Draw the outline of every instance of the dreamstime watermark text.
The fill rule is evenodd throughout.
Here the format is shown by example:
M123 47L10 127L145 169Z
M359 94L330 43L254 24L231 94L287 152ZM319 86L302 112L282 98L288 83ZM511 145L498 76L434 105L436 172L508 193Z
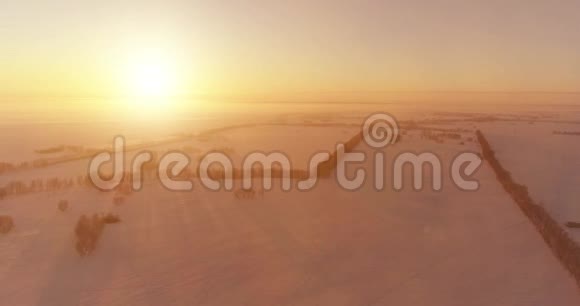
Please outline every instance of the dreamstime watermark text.
M242 188L247 190L254 189L257 181L262 185L257 189L268 190L272 189L273 179L280 179L282 190L287 191L294 189L305 191L315 188L319 180L330 177L334 178L339 186L347 190L357 190L370 181L376 190L387 188L402 190L410 173L413 190L422 190L428 181L430 190L440 191L443 187L443 160L434 152L400 152L392 157L392 162L387 164L388 149L400 139L398 124L394 117L386 113L375 113L366 118L361 127L361 132L347 142L337 144L334 152L317 152L308 159L307 170L297 170L292 167L291 160L286 153L277 151L265 153L260 151L250 152L244 157L240 168L236 168L227 152L212 151L205 154L194 164L188 154L178 151L171 151L157 159L151 151L137 151L126 169L126 140L121 136L114 137L112 151L103 151L91 159L89 165L89 179L98 188L105 191L113 190L123 183L127 183L127 178L132 189L137 192L143 188L144 173L153 169L162 185L171 191L192 191L195 187L193 182L196 178L203 187L209 190L234 190L234 180L241 180ZM472 191L479 189L479 182L472 177L483 163L478 153L471 152L460 152L449 162L449 178L459 190ZM113 166L106 176L102 170L105 163ZM385 179L388 175L391 179L389 184ZM358 152L354 148L364 148ZM404 170L410 166L411 171Z

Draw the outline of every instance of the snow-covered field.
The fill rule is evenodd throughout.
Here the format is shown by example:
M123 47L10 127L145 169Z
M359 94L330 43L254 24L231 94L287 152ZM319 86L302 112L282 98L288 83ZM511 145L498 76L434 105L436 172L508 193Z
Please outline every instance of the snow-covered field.
M443 191L414 191L407 179L404 191L375 190L371 180L357 191L344 191L333 178L321 179L313 190L306 192L275 189L253 199L237 199L233 192L206 190L197 180L192 192L170 192L152 180L142 191L133 193L122 205L113 205L113 194L86 187L8 197L0 201L0 215L11 215L15 222L14 230L0 236L0 300L7 305L375 305L580 305L580 292L574 280L558 261L534 227L502 189L490 167L485 162L474 177L480 181L480 189L473 192L460 191L449 179L448 167L444 167ZM559 189L536 188L528 172L517 173L518 169L527 169L525 162L547 163L532 156L547 158L558 153L559 159L573 161L572 143L578 136L552 135L552 128L541 127L553 123L489 122L465 121L466 114L439 114L404 110L396 113L406 127L402 141L385 149L390 161L399 152L435 152L446 166L461 151L479 152L478 144L472 140L476 128L484 130L504 166L513 173L516 180L528 186L533 197L556 192L560 195L541 199L570 210L554 210L568 217L572 217L573 183ZM287 152L294 163L305 166L307 157L319 150L332 150L337 141L350 139L358 130L353 127L318 127L294 125L244 127L216 133L206 139L195 138L151 148L160 152L191 147L194 155L218 148L231 148L237 158L252 150ZM74 227L80 215L112 211L120 216L122 222L106 226L95 253L81 258L74 249ZM51 176L73 176L84 172L87 160L82 160L47 167L0 175L0 183L15 179ZM284 123L362 123L363 112L340 116L306 115L282 118ZM532 128L546 131L544 151L536 148L530 158L514 156L518 149L531 151L521 144L534 141ZM550 178L576 180L572 166L551 169ZM427 128L459 131L460 139L439 138L436 131L424 132ZM368 162L348 166L351 172L360 167L368 169L370 179L372 164ZM64 213L57 209L57 202L69 200L70 209ZM362 144L355 149L370 154L374 150ZM393 182L387 175L387 187ZM196 133L188 128L182 133ZM515 128L507 133L506 126Z
M580 223L580 206L578 200L580 196L580 158L580 135L565 135L553 133L558 131L567 132L580 132L580 115L577 115L578 123L533 123L523 122L501 123L485 123L481 128L494 150L498 159L512 175L515 181L527 186L531 196L534 200L544 206L553 217L562 224L571 221ZM580 243L580 230L567 228L572 236Z

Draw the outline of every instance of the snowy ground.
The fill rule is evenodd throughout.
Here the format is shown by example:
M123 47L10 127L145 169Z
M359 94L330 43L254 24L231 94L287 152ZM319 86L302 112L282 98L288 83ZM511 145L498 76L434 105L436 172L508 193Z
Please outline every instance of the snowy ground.
M482 125L482 130L496 153L497 158L512 175L516 181L527 186L531 196L537 202L542 204L554 218L562 224L571 221L580 222L580 206L578 202L580 198L580 161L579 157L580 149L580 136L554 134L553 131L569 131L580 132L580 124L550 123L536 123L532 124L519 122L513 123L499 123ZM580 231L569 228L569 232L580 244Z
M443 192L426 191L416 192L411 189L376 191L370 182L356 192L342 190L332 178L320 181L315 189L307 192L273 190L253 200L237 200L231 192L209 192L197 183L194 192L179 193L167 191L154 182L134 194L121 206L112 205L112 194L84 188L54 193L34 194L7 198L0 202L0 214L13 215L16 225L14 230L0 238L0 297L6 305L351 305L580 305L580 295L575 282L559 263L531 224L502 189L488 165L484 163L476 175L481 187L477 192L461 192L450 181L446 170ZM79 257L74 249L74 226L80 214L111 211L121 216L122 223L107 225L95 253L85 258ZM427 139L419 129L405 134L402 142L386 149L388 157L404 151L421 152L427 150L437 153L446 163L460 151L479 151L476 143L467 141L469 133L462 133L462 140L446 140L442 143ZM296 132L277 138L277 144L269 133L261 138L255 129L234 132L225 136L227 145L235 148L252 142L270 149L296 150L298 159L304 155L303 144L288 141ZM445 123L437 127L472 129L473 123ZM69 200L71 207L66 213L58 211L56 205L61 198ZM356 149L370 153L371 149L361 145ZM351 167L371 168L369 162ZM347 132L336 129L331 134L341 135ZM314 140L323 147L333 145Z

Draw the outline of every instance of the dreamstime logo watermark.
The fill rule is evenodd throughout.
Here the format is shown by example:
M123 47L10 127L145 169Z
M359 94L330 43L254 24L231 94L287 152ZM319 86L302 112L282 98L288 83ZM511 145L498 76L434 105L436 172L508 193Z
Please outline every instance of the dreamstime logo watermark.
M372 172L372 180L375 190L382 190L388 186L385 181L386 169L391 169L392 189L402 190L405 182L405 166L410 166L414 190L424 189L424 179L428 177L426 169L430 169L431 190L440 191L443 186L442 159L432 152L415 153L411 152L402 152L395 156L391 165L387 167L387 148L395 143L400 139L398 122L391 115L384 113L375 113L366 118L362 125L362 131L347 142L337 144L335 152L317 152L309 158L307 171L302 171L292 168L291 160L285 153L276 151L267 153L259 151L251 152L244 157L241 169L235 168L232 159L224 152L213 151L201 156L198 163L192 167L192 161L186 153L177 151L169 152L157 160L150 151L137 152L130 163L130 171L125 171L125 159L126 155L125 140L121 135L114 138L112 152L104 151L92 158L89 164L89 178L96 187L102 190L113 190L123 183L128 183L125 178L129 177L131 188L137 191L143 187L144 171L154 169L160 182L165 188L175 191L190 191L194 189L193 178L197 178L203 187L209 190L234 190L234 180L241 180L243 190L253 190L255 181L261 181L261 190L271 190L273 177L281 180L281 190L288 191L294 187L302 192L315 188L319 179L326 177L334 177L339 186L347 190L357 190L367 182L367 172ZM479 182L471 178L479 168L482 163L480 156L473 152L460 152L451 162L449 169L451 181L461 190L472 191L479 189ZM352 173L348 173L347 164L371 162L371 167L360 166ZM112 175L104 177L101 168L105 163L112 163ZM352 151L362 140L371 150Z

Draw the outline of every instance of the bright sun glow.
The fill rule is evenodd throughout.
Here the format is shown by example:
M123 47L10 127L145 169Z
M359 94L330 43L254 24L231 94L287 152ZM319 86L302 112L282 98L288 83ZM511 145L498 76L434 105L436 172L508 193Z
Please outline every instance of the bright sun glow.
M136 52L132 52L131 56L124 63L123 81L127 98L127 105L131 114L151 116L153 114L158 117L163 114L171 113L173 102L177 93L177 84L178 80L177 67L175 63L175 56L155 50L141 50Z
M135 96L156 97L167 96L171 94L171 76L166 67L159 63L143 63L135 67L133 79L132 89Z
M175 64L173 62L172 57L156 53L152 54L141 54L130 59L127 66L125 74L126 92L129 97L132 108L137 107L143 110L167 110L168 104L176 93L177 87L177 72Z

